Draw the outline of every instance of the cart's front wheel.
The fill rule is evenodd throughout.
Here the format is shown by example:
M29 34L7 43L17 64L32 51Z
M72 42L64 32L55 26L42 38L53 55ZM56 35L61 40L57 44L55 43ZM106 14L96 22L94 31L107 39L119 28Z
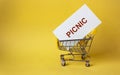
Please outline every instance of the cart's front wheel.
M88 63L85 64L86 67L90 67L90 64Z
M63 57L61 60L61 65L64 66L66 65L66 63Z
M88 60L87 60L85 65L86 67L90 67L90 64Z

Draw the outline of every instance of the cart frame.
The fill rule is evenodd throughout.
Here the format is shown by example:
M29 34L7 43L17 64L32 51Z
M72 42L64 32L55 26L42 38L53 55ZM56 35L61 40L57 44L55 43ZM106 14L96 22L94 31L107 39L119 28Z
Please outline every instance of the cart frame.
M89 57L89 54L91 46L94 36L92 35L88 35L82 39L78 39L66 40L57 40L57 45L60 51L61 50L70 52L67 54L61 54L60 57L61 61L61 65L64 66L66 65L66 61L77 61L86 62L85 66L88 67L90 66L90 60L89 59L85 59ZM79 59L75 59L75 56L81 56L81 59L77 60ZM71 59L67 58L66 60L65 56L72 56L72 58Z

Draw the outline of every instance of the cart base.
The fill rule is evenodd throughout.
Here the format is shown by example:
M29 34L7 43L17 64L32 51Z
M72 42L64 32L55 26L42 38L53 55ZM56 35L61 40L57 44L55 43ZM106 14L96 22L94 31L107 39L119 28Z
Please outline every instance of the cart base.
M86 62L85 65L86 67L90 67L90 62L91 61L87 60L86 61L87 55L83 54L62 54L61 56L60 54L61 64L62 66L66 66L66 61L75 61ZM76 55L81 55L81 60L76 60L74 57ZM73 58L71 59L65 59L64 56L68 56L69 55L73 56Z

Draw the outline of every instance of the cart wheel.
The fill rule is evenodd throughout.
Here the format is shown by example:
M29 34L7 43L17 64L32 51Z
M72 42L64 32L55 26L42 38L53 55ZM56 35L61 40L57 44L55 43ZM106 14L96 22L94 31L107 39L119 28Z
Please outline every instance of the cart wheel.
M63 57L61 60L61 65L64 66L66 65L66 63Z
M85 65L86 67L90 67L90 64L88 60L87 60Z
M85 64L86 67L90 67L90 64L88 63Z
M81 58L83 60L85 60L85 55L82 55Z

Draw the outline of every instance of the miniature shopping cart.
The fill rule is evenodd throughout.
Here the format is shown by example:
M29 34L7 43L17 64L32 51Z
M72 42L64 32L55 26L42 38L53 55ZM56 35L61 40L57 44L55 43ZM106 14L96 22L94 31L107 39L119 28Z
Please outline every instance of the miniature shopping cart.
M88 60L89 54L88 56L90 49L94 36L92 35L88 35L82 39L67 40L58 40L57 43L59 49L64 51L68 51L70 53L66 54L61 54L60 57L61 61L61 65L64 66L66 65L66 61L79 61L86 62L85 66L88 67L90 66L90 61ZM72 56L72 58L71 59L67 58L64 57L66 56ZM80 59L75 59L75 56L80 56Z

